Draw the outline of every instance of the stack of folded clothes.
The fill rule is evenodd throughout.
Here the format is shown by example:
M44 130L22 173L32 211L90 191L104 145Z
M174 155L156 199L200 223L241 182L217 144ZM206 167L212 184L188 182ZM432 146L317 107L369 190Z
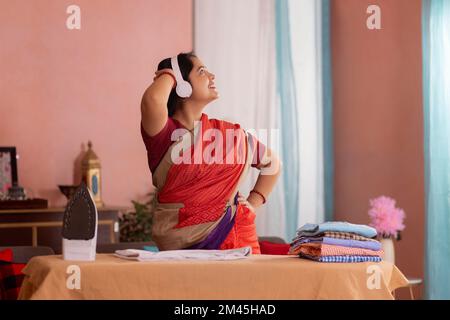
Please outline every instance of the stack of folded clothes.
M297 230L297 234L291 243L289 254L296 255L298 254L300 258L304 258L322 262L340 262L344 263L355 262L380 262L383 254L381 247L381 243L373 238L378 234L374 228L364 225L351 224L347 222L326 222L321 224L306 224Z

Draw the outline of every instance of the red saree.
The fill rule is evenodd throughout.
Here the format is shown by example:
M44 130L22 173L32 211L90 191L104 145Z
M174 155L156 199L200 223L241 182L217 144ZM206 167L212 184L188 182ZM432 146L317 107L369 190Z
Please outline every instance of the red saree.
M253 138L237 125L227 122L208 118L206 114L202 114L201 120L196 126L195 133L182 129L179 139L172 144L153 174L153 182L157 189L155 200L155 211L153 217L152 238L161 250L170 250L186 248L227 249L250 246L253 254L260 253L255 224L255 213L248 208L236 202L236 197L239 186L244 179L252 162L255 145Z

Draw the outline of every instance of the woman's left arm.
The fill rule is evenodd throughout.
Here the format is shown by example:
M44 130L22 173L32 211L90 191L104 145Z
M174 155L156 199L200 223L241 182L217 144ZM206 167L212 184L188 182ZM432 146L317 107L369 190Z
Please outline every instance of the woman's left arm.
M267 160L261 164L256 168L260 169L260 173L254 186L253 190L256 190L257 192L251 192L248 197L247 200L251 206L255 209L259 207L264 203L263 198L258 192L262 194L267 201L269 195L274 187L281 173L282 165L280 160L276 154L272 150L268 148L267 151Z

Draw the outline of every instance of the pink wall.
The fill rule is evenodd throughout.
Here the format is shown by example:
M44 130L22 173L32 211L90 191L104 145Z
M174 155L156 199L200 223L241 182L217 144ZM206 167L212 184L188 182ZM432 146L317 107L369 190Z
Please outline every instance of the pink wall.
M103 199L106 204L130 206L133 199L141 200L151 189L151 178L147 163L145 148L140 137L140 100L145 89L152 81L158 62L163 58L179 52L192 50L192 0L70 0L0 0L0 71L0 146L17 146L20 157L18 165L20 184L34 191L35 196L49 199L51 206L66 205L65 197L59 192L57 184L74 184L74 163L87 146L87 142L90 138L102 163L103 185ZM66 25L66 7L76 3L81 9L81 30L67 30Z
M407 216L403 239L396 244L396 263L407 276L423 277L424 239L424 177L423 144L422 82L421 8L421 0L332 0L332 36L335 156L335 215L337 220L348 220L357 223L369 223L368 211L369 199L381 195L389 195L397 200L397 204L405 210ZM366 8L372 4L380 5L382 12L382 30L371 31L366 28Z

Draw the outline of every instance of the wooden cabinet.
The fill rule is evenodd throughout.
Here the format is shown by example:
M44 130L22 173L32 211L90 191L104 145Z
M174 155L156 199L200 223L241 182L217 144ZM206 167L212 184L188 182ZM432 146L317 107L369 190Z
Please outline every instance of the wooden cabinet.
M65 208L49 208L45 209L0 210L0 246L50 246L57 254L61 254L62 238L61 234L63 215ZM115 243L119 242L119 214L126 212L129 208L121 207L98 207L98 221L97 244L104 244Z

